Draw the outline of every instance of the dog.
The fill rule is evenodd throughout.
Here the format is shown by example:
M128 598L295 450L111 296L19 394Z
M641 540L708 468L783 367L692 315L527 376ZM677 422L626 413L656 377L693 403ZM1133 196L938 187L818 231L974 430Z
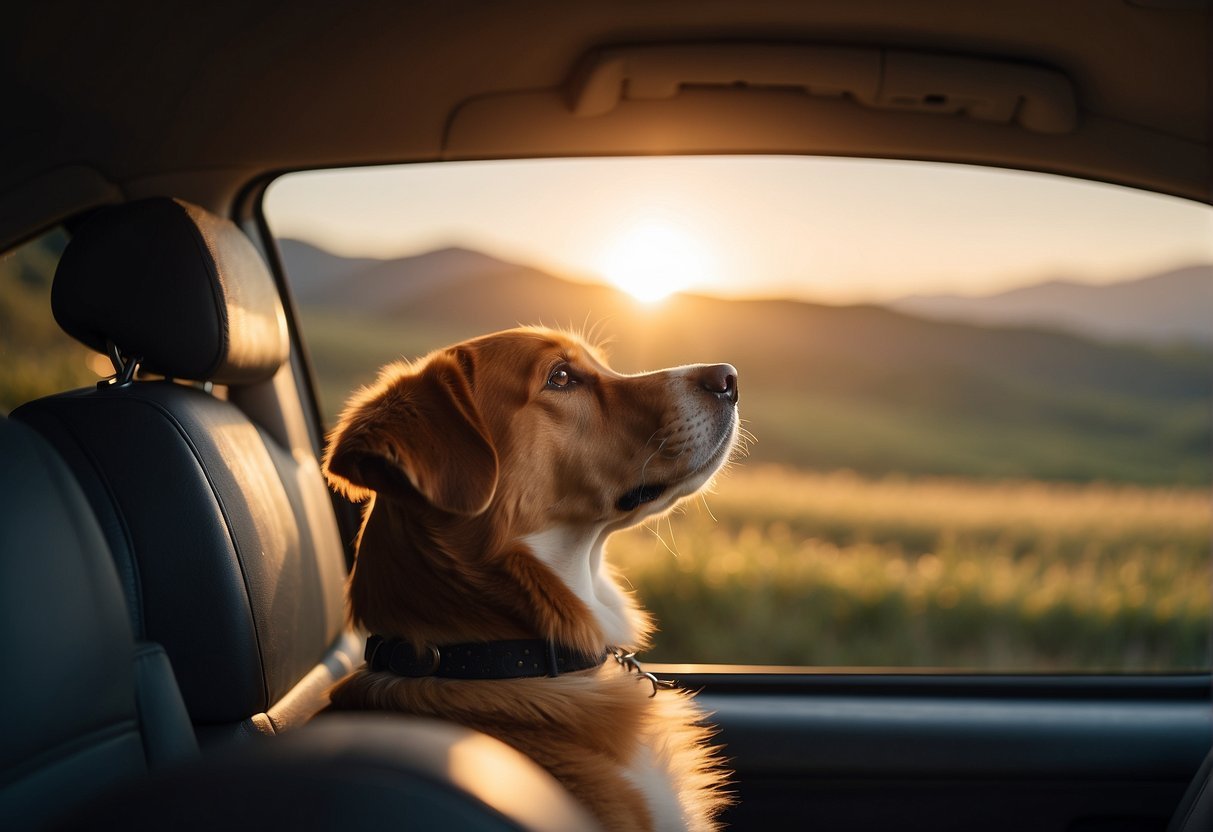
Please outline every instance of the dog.
M328 440L323 469L333 487L355 501L366 501L348 593L351 621L368 634L367 663L331 690L331 710L387 710L457 722L507 742L549 771L609 830L711 830L729 798L726 771L702 712L688 695L644 673L632 655L648 646L653 624L603 558L608 535L665 511L706 485L731 456L739 431L737 371L728 364L686 366L637 375L615 373L599 350L577 336L541 328L519 328L482 337L384 368L377 382L353 395Z

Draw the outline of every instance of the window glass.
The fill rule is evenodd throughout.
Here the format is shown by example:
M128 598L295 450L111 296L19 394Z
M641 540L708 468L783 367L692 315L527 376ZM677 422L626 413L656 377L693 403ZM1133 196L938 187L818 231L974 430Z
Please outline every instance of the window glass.
M755 665L874 666L1030 671L1177 670L1209 667L1213 320L1213 212L1206 206L1122 188L1050 176L938 164L836 159L748 157L452 163L300 173L284 176L270 188L264 208L284 254L329 420L382 363L522 322L593 332L620 371L635 372L686 363L727 361L738 367L747 450L707 494L657 522L613 536L607 550L661 625L651 660Z
M0 363L4 364L0 377L0 415L6 415L19 404L43 396L95 383L99 377L113 373L108 360L92 352L62 332L51 314L50 289L55 270L68 238L63 228L55 228L5 253L0 256Z

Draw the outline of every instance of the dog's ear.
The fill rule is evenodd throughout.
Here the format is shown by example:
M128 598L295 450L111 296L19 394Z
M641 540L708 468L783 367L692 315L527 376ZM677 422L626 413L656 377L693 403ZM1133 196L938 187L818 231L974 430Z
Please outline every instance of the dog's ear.
M497 488L498 459L472 397L469 378L470 358L440 354L431 358L419 373L399 365L385 371L377 384L361 392L347 407L330 437L323 467L330 484L352 500L364 500L373 492L389 496L418 494L440 510L471 517L486 510Z

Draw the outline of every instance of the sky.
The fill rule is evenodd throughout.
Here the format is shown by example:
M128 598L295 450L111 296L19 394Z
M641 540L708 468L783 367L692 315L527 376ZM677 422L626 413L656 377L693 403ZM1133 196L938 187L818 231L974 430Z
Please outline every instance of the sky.
M614 283L647 301L681 290L728 296L788 297L839 302L870 301L933 293L986 294L1053 278L1093 283L1115 282L1194 263L1213 263L1213 209L1201 204L1100 183L969 166L894 161L765 156L599 159L434 163L287 174L270 186L265 210L275 235L306 240L340 255L391 258L457 245L573 277Z

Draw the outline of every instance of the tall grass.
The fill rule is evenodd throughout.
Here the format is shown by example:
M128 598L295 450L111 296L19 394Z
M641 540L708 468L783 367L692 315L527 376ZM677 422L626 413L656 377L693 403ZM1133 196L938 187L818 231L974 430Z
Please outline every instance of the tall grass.
M1205 489L892 478L869 480L848 473L812 474L771 466L739 467L722 478L715 493L666 520L613 537L608 552L662 627L649 659L662 661L843 666L922 666L990 670L1086 671L1171 670L1208 667L1213 576L1210 564L1211 504Z

